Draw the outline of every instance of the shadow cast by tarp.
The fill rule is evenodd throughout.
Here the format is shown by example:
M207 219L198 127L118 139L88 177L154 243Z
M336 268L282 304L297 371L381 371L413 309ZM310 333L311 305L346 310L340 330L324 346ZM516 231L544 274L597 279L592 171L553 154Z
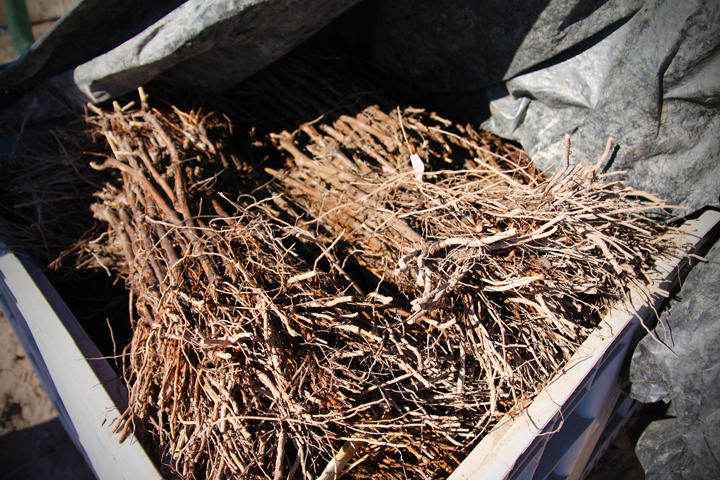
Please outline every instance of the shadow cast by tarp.
M155 2L81 0L21 58L0 71L0 86L5 90L0 102L0 123L15 128L63 115L62 103L102 102L132 91L161 74L204 89L218 90L234 85L267 66L325 27L327 46L357 53L359 48L377 66L389 73L393 87L411 103L439 109L457 119L481 122L494 133L520 142L540 168L552 168L562 156L565 133L572 135L573 161L592 163L601 155L608 137L614 138L618 148L611 169L628 171L624 178L633 186L662 196L673 203L693 208L716 203L720 187L720 166L715 160L720 153L720 91L717 80L720 76L720 1L692 3L667 0L578 0L496 1L366 0L353 7L359 0L174 0Z

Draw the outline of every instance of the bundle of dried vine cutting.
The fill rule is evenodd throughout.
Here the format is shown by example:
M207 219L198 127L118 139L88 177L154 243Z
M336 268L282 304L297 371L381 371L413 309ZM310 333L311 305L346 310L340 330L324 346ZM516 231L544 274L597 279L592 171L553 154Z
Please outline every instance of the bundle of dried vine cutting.
M180 113L165 116L144 106L140 111L117 107L113 113L101 112L88 119L107 140L113 154L97 169L115 169L119 174L118 183L106 185L93 209L97 217L109 225L108 233L93 244L93 259L124 274L136 300L138 316L126 372L131 398L122 429L130 429L132 416L140 418L151 427L167 454L165 460L186 478L221 478L241 474L248 477L309 478L318 473L344 442L390 450L413 448L414 441L404 440L422 432L426 442L419 447L440 460L445 456L444 437L456 431L468 436L473 428L460 428L459 413L433 416L415 408L388 407L385 399L392 389L425 390L429 385L407 354L416 349L396 333L371 327L381 317L401 322L403 311L391 305L392 299L376 293L360 295L335 256L333 245L326 246L309 231L274 218L263 200L221 191L249 191L256 183L239 162L210 137L222 135L222 126L208 118ZM450 468L441 460L434 468ZM435 395L431 387L422 396Z
M574 352L608 308L624 299L631 288L647 298L664 293L653 288L652 263L667 254L677 254L680 248L670 230L648 219L646 213L669 208L660 198L609 180L620 172L598 174L612 148L611 138L603 155L592 166L570 165L570 145L568 137L564 168L548 179L533 168L526 156L500 156L487 149L487 140L469 127L458 126L431 113L411 108L386 114L370 107L355 117L342 116L327 124L305 124L295 132L272 136L275 143L291 159L292 167L281 171L266 169L279 181L286 200L303 207L296 220L328 233L329 238L343 238L347 244L339 256L361 265L393 287L409 304L410 313L403 319L403 326L421 324L404 332L404 338L413 345L422 346L416 355L422 372L437 376L448 364L433 364L433 358L454 358L446 384L444 400L464 398L467 378L484 378L488 415L521 409ZM443 164L463 164L464 170L437 169Z
M663 229L639 216L644 210L665 206L652 196L606 181L592 169L578 165L567 174L545 179L521 155L499 156L488 149L489 138L420 110L382 112L378 107L272 137L278 148L288 156L288 168L267 170L275 181L234 155L225 136L229 126L199 113L151 111L141 91L141 108L115 106L115 112L96 111L88 120L106 140L112 152L98 168L116 172L117 178L100 192L94 212L109 228L90 248L97 262L124 275L136 300L137 317L125 372L131 400L120 427L127 432L136 417L150 427L164 450L163 460L185 478L330 478L344 470L356 478L442 478L461 462L464 451L504 414L524 406L572 353L594 319L607 304L621 298L628 286L645 286L651 262L674 245L660 236Z
M408 108L387 113L372 105L355 116L339 115L332 123L304 124L294 133L270 134L277 147L292 159L296 168L280 171L269 168L264 169L283 185L279 190L300 207L296 220L312 216L311 224L331 229L333 237L342 234L350 244L362 243L364 247L353 256L376 275L397 283L389 266L395 265L411 246L421 245L426 235L446 230L447 225L428 227L422 224L426 213L443 211L439 206L449 198L455 200L453 191L444 193L445 187L431 193L421 189L423 176L434 179L432 184L427 184L432 191L439 177L459 184L452 189L462 195L475 191L480 198L489 198L488 193L493 192L494 197L502 198L505 189L521 186L536 186L544 178L523 152L507 143L501 143L488 132L477 133L470 125L463 127L422 109ZM460 223L475 222L474 214ZM277 202L278 206L292 212L283 202ZM498 144L503 148L502 154L496 153Z

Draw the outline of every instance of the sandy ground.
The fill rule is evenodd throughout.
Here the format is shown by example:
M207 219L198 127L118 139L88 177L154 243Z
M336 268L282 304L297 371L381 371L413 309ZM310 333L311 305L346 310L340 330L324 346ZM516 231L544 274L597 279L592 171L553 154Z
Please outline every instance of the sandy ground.
M633 426L640 414L637 414L632 417L619 433L612 444L610 444L605 452L593 469L588 475L585 480L604 480L608 479L619 480L645 480L645 473L640 462L635 453L635 444L638 441L632 437L628 432Z
M44 480L57 479L94 480L95 476L66 433L15 333L4 312L0 308L0 480Z

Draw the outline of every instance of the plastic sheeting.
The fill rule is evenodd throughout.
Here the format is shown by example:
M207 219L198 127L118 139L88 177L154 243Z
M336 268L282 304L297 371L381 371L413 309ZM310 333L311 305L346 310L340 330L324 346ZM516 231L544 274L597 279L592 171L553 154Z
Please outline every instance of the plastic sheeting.
M644 338L637 347L632 359L630 374L632 397L646 403L661 401L672 402L675 417L655 422L645 431L636 448L648 480L671 478L693 479L697 478L720 479L720 353L720 243L714 246L707 255L707 263L700 263L691 272L682 288L679 302L661 315L662 323L653 330L659 338L665 339L677 357L667 348L649 336Z
M0 116L2 123L16 125L27 120L29 114L36 122L58 115L56 97L71 103L102 102L132 91L161 74L199 87L218 90L236 84L279 58L307 39L358 0L190 0L183 2L176 0L155 2L83 0L77 4L22 57L0 71L0 88L12 91L10 95L18 96L25 89L36 87L19 99L5 97L4 104L11 104Z
M51 76L70 70L110 50L146 29L183 3L186 0L126 0L121 2L102 0L80 0L15 62L0 67L0 88L17 91L28 90Z
M601 154L608 137L613 137L619 146L610 170L627 170L626 181L637 188L657 194L672 203L696 209L709 204L717 204L720 190L720 57L720 2L660 1L646 4L608 36L590 48L566 60L507 81L508 96L491 103L492 119L486 124L490 130L502 136L518 140L541 168L548 168L560 158L564 149L563 134L572 133L573 161L594 162Z

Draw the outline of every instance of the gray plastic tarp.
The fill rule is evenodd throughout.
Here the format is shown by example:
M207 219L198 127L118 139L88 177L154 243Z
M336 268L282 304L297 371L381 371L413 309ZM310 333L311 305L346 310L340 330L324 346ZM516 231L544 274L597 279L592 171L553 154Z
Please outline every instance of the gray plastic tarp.
M161 74L199 87L219 90L236 84L286 54L359 0L199 0L150 2L81 0L19 60L0 70L0 88L13 91L19 96L28 88L34 88L0 114L0 120L7 124L17 124L26 120L28 114L34 115L36 121L56 115L53 97L77 104L101 102L135 90ZM125 19L127 23L118 23L118 18Z
M640 439L636 450L649 480L670 478L685 479L720 479L720 353L720 242L707 254L707 262L702 262L693 269L684 284L678 302L661 316L662 322L653 332L668 345L670 349L650 336L644 338L634 352L630 369L631 396L645 403L661 401L672 402L674 416L651 424Z

